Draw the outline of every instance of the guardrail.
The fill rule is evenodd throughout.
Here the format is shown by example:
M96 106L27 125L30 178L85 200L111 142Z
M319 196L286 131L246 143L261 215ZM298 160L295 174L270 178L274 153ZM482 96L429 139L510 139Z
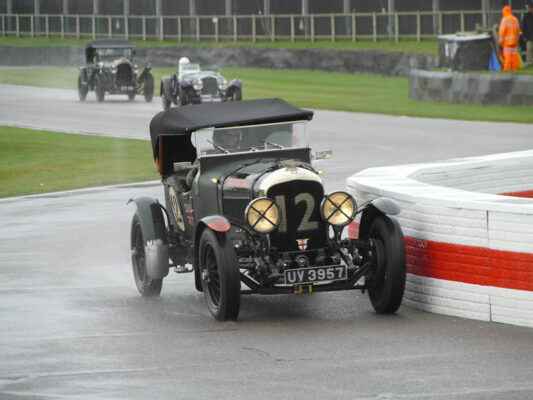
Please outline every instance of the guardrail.
M203 40L232 41L250 40L254 42L258 41L297 40L346 40L371 39L375 41L385 38L397 40L414 37L418 41L443 34L474 30L479 26L488 26L500 20L500 10L483 11L477 10L467 11L429 11L378 13L323 14L231 15L164 16L148 15L74 15L52 14L0 14L0 30L2 37L11 36L78 38L84 37L99 38L154 39L162 41L170 39L199 41ZM495 16L498 20L493 22Z
M403 209L398 217L405 237L408 272L404 304L419 309L441 314L533 327L533 184L530 171L533 166L533 150L451 160L433 163L373 168L362 171L346 179L348 189L359 203L383 196L395 199ZM349 236L358 236L358 222L354 222L350 228Z

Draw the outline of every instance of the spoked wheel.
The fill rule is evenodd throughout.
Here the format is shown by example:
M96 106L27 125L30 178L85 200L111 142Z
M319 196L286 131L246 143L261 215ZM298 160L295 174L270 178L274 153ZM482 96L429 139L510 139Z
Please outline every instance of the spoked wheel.
M149 103L152 101L154 93L154 79L153 74L149 73L146 79L144 86L144 96L145 102Z
M95 93L96 93L97 102L103 102L105 98L105 89L103 84L102 79L98 74L94 78Z
M78 77L78 90L79 100L81 101L85 101L86 98L88 93L88 85L83 83L81 73L80 74Z
M376 312L381 313L393 313L397 311L401 304L405 287L406 273L406 261L404 237L399 224L396 219L385 215L377 215L371 222L368 232L368 238L373 240L372 259L372 263L373 273L370 279L369 296L372 304Z
M131 235L132 265L135 282L139 291L143 296L148 297L159 296L162 289L162 283L163 279L152 279L148 277L146 270L144 243L142 228L138 212L136 212L132 220Z
M226 236L219 241L215 233L207 228L202 234L200 241L200 258L199 263L203 290L209 310L215 319L220 320L236 320L238 316L240 307L240 276L237 259L231 242L227 236Z
M161 93L162 105L164 110L168 110L170 108L171 104L171 103L166 97L164 93L163 92Z

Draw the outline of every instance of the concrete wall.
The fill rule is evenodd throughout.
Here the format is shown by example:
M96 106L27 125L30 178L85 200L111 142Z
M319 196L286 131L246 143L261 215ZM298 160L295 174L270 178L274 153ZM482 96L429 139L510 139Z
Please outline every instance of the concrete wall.
M533 150L456 160L429 164L420 164L368 169L346 179L348 188L359 203L381 196L393 198L400 203L403 211L397 216L405 236L408 274L404 303L412 307L436 313L533 327L533 183L530 172L533 167ZM484 193L479 192L479 180L490 183ZM357 236L358 226L357 222L351 227L350 236ZM514 196L494 195L514 192Z
M410 84L409 97L416 100L450 103L469 103L489 105L494 104L525 106L533 106L533 76L505 74L483 74L413 70L410 75Z
M342 51L326 49L292 49L241 47L204 47L164 46L159 47L138 47L136 60L140 65L150 59L156 67L177 67L178 59L183 56L187 56L192 60L201 64L222 67L241 67L283 69L301 69L355 73L368 73L392 76L407 77L412 68L428 69L437 68L437 56L372 50L364 51ZM0 65L15 66L42 65L75 67L84 64L83 48L78 47L30 47L0 46Z

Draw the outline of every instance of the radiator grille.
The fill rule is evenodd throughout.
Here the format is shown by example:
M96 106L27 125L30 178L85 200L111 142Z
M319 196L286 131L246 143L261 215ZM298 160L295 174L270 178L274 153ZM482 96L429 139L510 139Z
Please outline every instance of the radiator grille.
M117 66L116 79L117 84L122 85L131 85L133 80L133 73L131 65L125 63Z
M223 211L225 216L232 222L242 225L246 225L245 218L245 210L247 206L251 200L251 197L246 195L224 195L223 200Z
M212 77L205 77L202 79L203 87L201 93L203 95L218 95L218 83L216 78Z

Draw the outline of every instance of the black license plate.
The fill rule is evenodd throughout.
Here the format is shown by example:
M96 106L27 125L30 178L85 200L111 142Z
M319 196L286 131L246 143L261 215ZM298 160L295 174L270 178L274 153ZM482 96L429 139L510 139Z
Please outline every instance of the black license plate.
M288 284L293 284L312 283L326 281L347 280L347 267L344 265L335 265L333 266L313 267L297 269L293 269L284 271L285 283Z

